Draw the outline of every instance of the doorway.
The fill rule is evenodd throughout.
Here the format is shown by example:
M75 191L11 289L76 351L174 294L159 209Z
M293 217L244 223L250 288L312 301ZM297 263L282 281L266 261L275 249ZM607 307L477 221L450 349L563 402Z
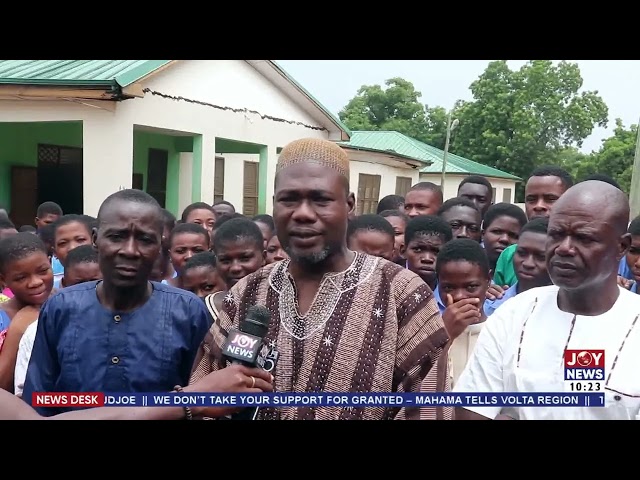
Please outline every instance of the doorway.
M65 214L83 214L83 148L42 144L38 144L37 198L37 203L40 204L46 201L52 201L59 204Z

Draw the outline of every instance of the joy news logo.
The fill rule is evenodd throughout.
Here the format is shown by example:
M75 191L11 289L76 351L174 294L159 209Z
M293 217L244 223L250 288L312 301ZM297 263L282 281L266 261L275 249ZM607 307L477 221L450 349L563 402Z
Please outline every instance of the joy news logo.
M601 391L605 377L605 350L566 350L564 356L564 378L569 391L573 391L596 392Z
M236 330L231 330L228 337L228 341L224 349L224 353L229 356L241 360L250 361L254 361L261 345L260 339Z

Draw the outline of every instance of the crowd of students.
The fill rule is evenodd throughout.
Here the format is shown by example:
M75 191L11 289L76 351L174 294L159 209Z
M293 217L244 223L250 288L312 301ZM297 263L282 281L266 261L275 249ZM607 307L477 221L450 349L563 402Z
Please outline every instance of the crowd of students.
M391 195L380 200L376 214L350 214L345 238L349 250L387 260L414 273L431 289L451 344L447 347L449 375L454 386L467 365L485 321L508 299L535 288L552 285L545 261L545 246L550 213L555 202L574 184L570 174L557 167L545 167L535 170L525 186L525 211L513 204L493 202L491 184L485 177L469 176L460 183L457 197L444 201L441 187L429 182L416 183L405 196ZM38 387L64 387L64 381L45 382L48 367L33 364L42 361L42 350L35 360L31 358L37 336L48 336L37 341L50 347L57 332L38 325L42 307L47 303L47 323L54 323L56 302L47 302L54 295L73 303L80 284L90 285L101 295L97 286L111 272L101 258L107 256L108 248L99 249L97 232L107 216L106 200L97 218L76 214L66 214L52 201L39 206L34 226L21 226L18 231L4 211L0 210L0 332L0 387L19 396ZM200 201L185 208L178 221L167 209L162 211L162 232L159 250L152 239L137 239L160 252L148 256L152 260L146 273L141 268L117 264L111 266L122 278L135 277L149 283L190 292L202 300L207 320L187 342L195 346L207 341L205 335L219 319L230 290L242 280L268 265L285 261L290 257L281 245L272 216L263 214L250 218L236 212L232 203L221 201L212 205ZM640 217L628 224L633 243L619 266L619 285L637 294L637 280L640 276ZM61 345L58 356L54 363L76 361L88 352L75 345ZM196 353L191 350L181 366L180 382L186 385ZM144 204L147 200L126 191L112 201ZM135 237L134 219L144 215L138 212L122 220ZM89 387L75 378L67 386ZM616 186L613 181L601 175L595 179ZM114 368L122 357L113 355L110 362ZM120 203L119 215L124 217L125 205ZM119 241L115 232L110 238L114 245ZM162 308L180 308L163 302Z

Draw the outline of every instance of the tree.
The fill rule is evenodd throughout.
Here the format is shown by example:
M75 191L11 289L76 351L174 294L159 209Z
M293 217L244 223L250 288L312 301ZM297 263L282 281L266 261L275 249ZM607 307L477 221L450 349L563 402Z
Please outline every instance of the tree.
M530 61L517 71L510 70L505 60L490 63L485 71L471 86L473 101L459 103L455 113L460 122L451 149L457 154L525 178L529 176L532 170L572 146L580 147L596 126L607 126L608 108L596 91L580 91L583 81L577 64L562 62L555 65L550 61Z
M631 182L637 138L638 129L638 125L631 125L629 129L625 129L621 119L615 119L616 126L612 136L604 140L602 146L599 151L594 154L597 172L604 173L617 180L624 191L628 194L630 193Z
M411 137L422 141L426 140L427 124L424 107L419 101L421 95L410 81L395 77L384 82L387 88L383 89L380 85L363 85L339 114L340 119L352 130L379 131L397 131ZM436 107L435 116L440 113Z

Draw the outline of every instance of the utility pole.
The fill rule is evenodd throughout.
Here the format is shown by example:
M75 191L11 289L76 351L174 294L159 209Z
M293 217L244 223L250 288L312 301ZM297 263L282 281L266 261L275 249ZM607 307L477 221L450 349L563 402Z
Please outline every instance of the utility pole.
M640 122L638 122L638 129L636 141L636 145L633 169L632 174L630 193L630 207L631 219L635 218L640 212Z
M447 160L447 156L449 148L451 132L456 128L459 122L457 119L452 122L452 112L450 111L447 117L447 124L445 146L443 156L441 176L441 187L444 193L446 172Z

